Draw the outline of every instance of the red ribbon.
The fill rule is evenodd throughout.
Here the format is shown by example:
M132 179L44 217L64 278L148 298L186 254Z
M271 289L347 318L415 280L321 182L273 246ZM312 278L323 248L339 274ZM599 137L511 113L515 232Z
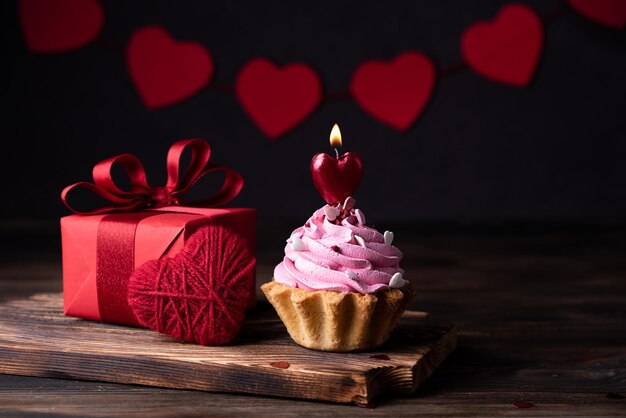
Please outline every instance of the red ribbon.
M140 221L148 217L158 215L157 211L149 212L145 211L114 214L105 216L99 222L97 235L96 280L99 313L102 320L106 322L135 325L139 325L127 299L128 281L135 268L135 238L137 227Z
M93 169L93 183L85 182L79 182L68 186L61 192L61 198L66 207L77 214L96 214L114 211L126 211L175 205L197 207L217 206L228 202L237 196L243 186L243 179L240 174L231 169L209 162L211 152L209 144L205 140L196 138L178 141L170 147L167 157L167 167L168 179L165 186L152 187L148 184L145 170L139 159L130 154L124 154L104 160L95 165ZM190 201L186 201L182 199L199 179L207 174L221 170L224 174L224 182L219 191L205 199ZM67 200L69 192L81 188L89 191L113 204L89 211L81 211L71 206ZM128 190L122 190L113 180L111 170L115 164L121 166L128 175L131 185ZM184 174L180 175L181 156L188 145L192 150L191 160Z

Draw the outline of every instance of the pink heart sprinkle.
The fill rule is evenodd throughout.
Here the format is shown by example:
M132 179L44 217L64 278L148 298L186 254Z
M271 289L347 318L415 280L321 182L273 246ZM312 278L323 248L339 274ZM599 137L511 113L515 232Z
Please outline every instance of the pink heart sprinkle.
M350 210L355 206L356 202L356 200L350 196L346 198L343 204L343 210Z
M327 219L331 222L335 221L339 215L340 214L340 210L334 206L326 205L323 209Z
M365 225L365 216L363 212L359 209L356 209L355 211L355 215L359 224L364 225Z

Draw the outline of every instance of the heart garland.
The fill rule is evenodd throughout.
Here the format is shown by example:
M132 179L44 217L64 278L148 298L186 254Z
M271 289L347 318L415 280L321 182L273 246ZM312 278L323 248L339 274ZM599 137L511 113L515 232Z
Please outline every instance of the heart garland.
M575 10L590 20L608 27L616 29L623 29L626 25L626 1L622 0L567 0L568 4Z
M126 58L128 70L140 96L146 107L151 109L170 105L195 94L207 85L213 73L213 62L209 53L201 44L192 42L177 42L163 28L156 26L148 26L135 31L132 35L126 53Z
M521 4L514 4L503 7L493 22L480 21L471 26L462 34L461 43L462 54L469 67L479 74L493 81L524 87L529 84L538 63L543 40L543 31L540 17L530 8Z
M259 129L270 139L277 139L309 116L321 101L321 83L316 73L310 67L303 64L296 63L280 68L265 58L257 58L246 63L238 75L235 86L235 93L242 106Z
M357 68L352 78L350 88L352 94L359 105L367 112L382 122L398 130L403 131L407 130L427 105L434 88L436 77L436 70L431 60L425 55L411 51L399 55L391 62L375 60L365 62Z
M104 17L101 5L95 0L20 0L18 7L22 30L29 50L38 53L54 53L70 51L84 46L96 38L102 29Z
M165 107L190 97L208 86L214 71L213 60L208 50L199 43L175 41L163 27L146 26L132 33L125 55L128 71L143 103L149 109ZM513 3L504 6L493 21L481 21L470 26L462 33L460 45L466 66L489 80L517 87L527 87L535 73L541 53L544 35L541 19L529 6ZM318 74L307 64L293 63L280 67L265 58L255 58L246 63L237 76L233 91L244 110L262 133L272 140L285 135L312 114L323 99L322 85ZM438 72L430 58L416 51L406 51L390 61L371 60L360 64L352 75L349 93L330 94L325 98L352 97L363 110L381 122L399 131L407 131L424 110L432 96ZM104 19L101 4L96 0L19 0L19 15L28 50L39 53L55 53L75 50L94 40L101 31ZM566 0L572 8L590 20L615 29L626 27L626 0ZM213 86L217 89L231 91L228 87ZM443 68L439 75L450 73ZM462 63L450 68L461 69Z

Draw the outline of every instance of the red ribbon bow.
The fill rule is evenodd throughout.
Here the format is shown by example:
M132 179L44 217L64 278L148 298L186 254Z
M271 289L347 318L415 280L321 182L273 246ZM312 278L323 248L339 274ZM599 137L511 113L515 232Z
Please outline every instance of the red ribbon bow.
M79 182L68 186L61 192L61 198L66 207L75 213L84 214L96 214L118 210L123 211L128 211L146 208L155 208L174 205L180 205L197 207L208 206L217 206L228 202L238 195L244 183L242 176L233 170L208 162L211 152L209 144L205 140L196 138L178 141L170 147L167 157L167 168L168 178L166 186L152 187L148 184L145 169L138 158L130 154L124 154L104 160L96 164L93 169L93 183L85 182ZM221 170L224 174L224 182L219 191L205 199L193 201L182 201L183 197L197 181L207 174ZM67 197L70 192L79 188L83 188L112 203L112 205L89 211L81 211L74 208L67 202ZM114 181L111 173L112 167L118 163L126 172L130 180L131 186L129 190L122 190ZM180 177L181 156L188 145L192 152L190 164L182 177Z

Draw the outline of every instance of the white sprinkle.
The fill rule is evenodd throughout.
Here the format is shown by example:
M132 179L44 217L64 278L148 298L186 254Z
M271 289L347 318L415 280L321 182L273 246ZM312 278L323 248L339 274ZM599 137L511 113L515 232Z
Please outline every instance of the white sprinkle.
M403 278L401 273L397 272L392 277L389 282L389 287L394 288L399 288L403 287L406 283L406 282Z
M336 207L328 205L325 205L323 209L326 216L329 221L331 222L335 221L337 217L340 213L340 210Z
M343 210L351 210L354 206L356 202L357 201L353 198L349 196L345 200L342 207L343 207Z
M361 225L365 225L365 221L366 222L364 213L359 209L355 209L355 215L357 219L357 220Z
M297 236L293 236L292 239L291 245L291 249L294 251L302 251L306 249L306 247L304 243L301 238Z
M357 235L354 235L354 237L357 242L361 247L366 248L367 248L365 241L363 238Z
M359 276L355 272L350 270L346 270L344 273L347 278L353 280L358 280L359 278Z
M392 231L386 230L383 235L385 244L390 245L393 243L394 238L394 234Z

